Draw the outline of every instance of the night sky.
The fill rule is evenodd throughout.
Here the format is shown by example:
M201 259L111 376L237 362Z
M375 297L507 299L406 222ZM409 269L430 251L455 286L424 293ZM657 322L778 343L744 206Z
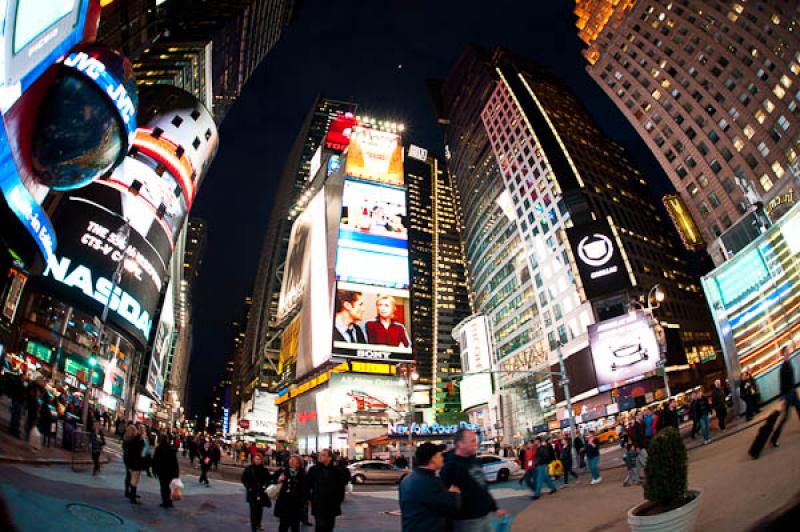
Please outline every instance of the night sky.
M253 75L220 129L221 147L200 191L192 214L208 219L208 247L193 300L194 343L190 371L192 417L200 412L232 352L232 322L243 317L245 297L250 294L265 230L285 157L316 95L357 102L361 113L405 123L404 139L443 154L442 137L425 83L428 78L444 78L466 44L473 43L490 50L499 44L554 71L575 91L607 133L627 148L632 160L660 196L671 187L655 160L625 119L586 72L570 0L550 0L525 3L505 0L425 1L343 1L305 0L298 17Z

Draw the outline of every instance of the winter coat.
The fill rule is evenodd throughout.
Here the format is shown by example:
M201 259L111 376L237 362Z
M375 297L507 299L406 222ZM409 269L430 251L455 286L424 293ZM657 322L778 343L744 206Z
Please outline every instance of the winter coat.
M146 467L145 459L143 456L144 442L138 433L135 437L123 443L124 457L124 462L127 468L133 471L143 471Z
M549 450L548 446L543 444L544 445L539 446L535 454L535 459L537 466L542 465L548 465L552 460L550 449Z
M713 409L716 411L727 411L727 406L725 400L725 394L724 390L718 388L714 388L711 395Z
M600 453L599 447L599 443L595 439L592 443L587 443L586 448L586 454L588 458L598 457Z
M314 516L333 517L341 515L341 505L345 493L346 477L338 466L332 463L327 466L319 463L309 469L307 481L309 497L312 506L311 511Z
M795 388L795 376L791 360L785 360L782 364L779 371L781 395L785 395Z
M460 495L447 491L441 479L437 477L434 471L423 468L417 468L400 483L399 496L402 520L402 528L403 532L428 531L438 531L445 530L447 519L455 516L460 506Z
M176 450L169 445L159 445L155 450L152 460L152 467L153 473L161 479L173 479L179 477L179 467Z
M93 455L99 455L105 445L105 440L102 431L98 432L94 432L90 433L91 451Z
M258 466L254 464L250 464L243 472L241 479L242 484L245 485L247 502L250 504L255 504L270 505L269 500L265 493L266 487L271 484L272 478L271 474L267 468L262 465Z
M305 509L307 498L307 481L305 472L302 468L298 470L292 475L290 469L287 468L281 472L285 478L282 484L280 492L275 502L275 509L274 513L276 517L292 521L302 521L305 515ZM274 477L275 482L277 482L281 474L279 471Z
M440 477L446 488L455 485L460 488L462 505L455 517L456 520L463 520L479 518L497 510L497 503L489 491L487 482L479 461L475 456L463 457L456 455L454 451L449 451L445 456L445 465L440 471Z

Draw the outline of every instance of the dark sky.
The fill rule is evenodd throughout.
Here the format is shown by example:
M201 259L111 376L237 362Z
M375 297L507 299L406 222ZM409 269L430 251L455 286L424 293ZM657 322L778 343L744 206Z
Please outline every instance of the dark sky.
M192 414L198 414L214 383L219 380L232 349L232 321L242 318L244 297L250 294L265 229L285 157L316 94L356 102L363 113L405 123L405 139L443 154L441 133L427 91L425 80L445 77L464 46L472 42L490 50L499 44L552 70L564 80L587 105L603 129L628 149L632 161L661 194L669 185L659 167L623 116L587 74L573 14L574 2L567 0L525 2L506 0L345 1L305 0L298 17L253 75L220 129L221 148L202 186L193 213L208 219L208 247L194 298L194 344L190 372Z

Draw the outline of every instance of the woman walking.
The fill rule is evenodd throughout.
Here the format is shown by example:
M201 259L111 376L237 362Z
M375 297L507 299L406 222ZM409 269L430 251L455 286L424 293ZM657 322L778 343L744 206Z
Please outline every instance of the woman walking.
M758 404L759 390L757 383L748 371L744 370L741 375L740 390L741 396L746 405L746 420L749 421L759 412Z
M104 435L99 424L95 423L92 431L90 435L91 452L92 458L94 464L93 475L97 475L100 470L100 459L105 442Z
M586 448L586 454L588 465L592 478L591 484L596 484L601 482L602 478L600 475L598 466L600 455L600 450L599 443L596 438L594 431L590 431L587 440L585 450Z
M206 487L210 487L208 477L208 473L212 465L212 450L210 442L206 441L202 446L199 453L200 459L200 466L201 474L199 478L199 483L205 483Z
M299 532L300 524L304 517L306 504L306 490L305 473L302 461L299 456L293 455L289 460L289 466L281 472L278 478L281 488L275 504L275 516L280 519L279 532Z
M125 464L130 473L129 488L128 493L131 504L139 504L137 497L137 488L144 465L143 453L144 447L144 442L139 432L134 425L130 425L126 431L123 446Z
M562 441L562 447L560 455L560 459L563 465L563 470L564 484L567 485L569 480L569 475L572 475L576 479L578 478L577 474L574 472L572 462L572 446L570 436L565 436Z
M143 443L142 461L143 469L146 473L148 477L152 477L151 470L150 472L152 453L152 449L149 431L145 425L140 425L139 433Z
M179 467L176 449L172 447L169 436L165 434L160 439L152 460L152 469L159 481L162 502L160 506L164 508L170 508L174 506L171 497L171 483L173 479L179 478Z
M242 475L241 480L246 489L246 495L250 510L251 531L256 532L264 529L261 526L264 506L271 507L271 502L265 492L266 488L270 483L271 479L271 474L264 465L263 455L260 453L255 453L252 457L252 464L245 469Z

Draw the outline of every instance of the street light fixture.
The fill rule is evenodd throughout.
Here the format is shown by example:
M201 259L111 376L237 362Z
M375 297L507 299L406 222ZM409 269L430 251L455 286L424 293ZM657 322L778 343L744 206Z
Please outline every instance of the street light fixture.
M668 398L671 397L671 391L669 385L666 367L666 340L663 327L654 316L654 310L660 307L660 304L664 302L666 298L666 294L659 284L655 284L648 292L645 300L646 306L637 300L632 300L632 304L636 304L647 314L656 335L658 345L662 352L662 357L660 363L663 368L663 375L665 388L665 392Z

